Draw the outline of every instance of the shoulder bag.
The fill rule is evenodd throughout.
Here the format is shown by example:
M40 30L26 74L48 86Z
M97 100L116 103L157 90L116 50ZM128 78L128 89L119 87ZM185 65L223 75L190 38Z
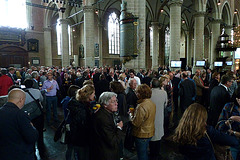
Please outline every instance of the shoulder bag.
M24 91L26 92L35 100L29 103L24 105L22 109L30 118L32 120L36 118L42 114L43 113L42 108L42 107L39 102L39 99L36 100L33 96L29 91L29 90Z

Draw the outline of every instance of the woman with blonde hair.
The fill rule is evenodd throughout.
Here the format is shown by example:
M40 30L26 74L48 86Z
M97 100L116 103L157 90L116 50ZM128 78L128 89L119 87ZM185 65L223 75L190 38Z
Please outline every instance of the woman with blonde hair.
M185 159L193 160L215 160L214 150L211 143L215 143L223 145L232 146L237 146L238 142L235 136L230 136L226 134L220 132L211 126L206 125L207 117L207 112L205 108L201 105L197 103L194 103L189 106L185 111L181 119L180 120L178 125L173 136L173 141L180 144L179 149L181 153L185 156Z
M77 92L76 97L74 97L70 100L68 104L68 108L70 112L70 116L69 114L71 120L70 125L70 140L69 144L73 145L75 156L78 159L85 160L89 160L89 144L91 136L90 126L91 126L90 122L92 113L90 107L90 102L94 100L95 94L95 90L93 86L94 85L86 85L79 89L78 88Z

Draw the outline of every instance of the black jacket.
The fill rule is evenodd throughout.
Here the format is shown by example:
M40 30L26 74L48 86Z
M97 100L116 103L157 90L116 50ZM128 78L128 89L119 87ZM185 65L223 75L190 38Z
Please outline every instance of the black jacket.
M7 102L4 106L0 108L0 159L3 160L33 160L34 158L34 150L35 142L37 141L38 137L38 133L36 129L30 124L30 120L28 116L14 104L10 102Z
M180 153L181 153L185 156L185 160L216 160L215 156L214 155L214 151L211 144L210 140L206 137L208 136L205 136L203 137L197 141L197 146L193 145L180 145L179 147ZM214 128L210 126L207 126L207 133L210 138L212 142L212 143L222 145L231 146L235 147L239 145L238 142L238 141L235 136L230 136L226 134L222 133Z
M187 107L193 103L193 97L195 96L196 92L196 90L194 82L188 79L185 79L184 81L180 83L179 93L180 99L180 103L181 109L185 110Z
M114 122L113 115L113 114L109 112L105 109L102 106L99 111L94 114L93 119L93 127L94 131L93 140L94 138L93 152L94 160L119 160L119 144L121 140L123 135L121 130L117 128Z
M69 101L68 106L68 108L70 112L70 120L71 118L70 127L70 141L69 143L74 145L77 146L88 146L90 142L91 134L90 136L91 130L91 113L88 104L81 102L78 101L74 98L73 98Z
M214 128L216 124L217 124L219 116L223 108L226 103L230 102L230 95L226 89L226 88L221 85L220 85L213 88L210 94L210 108L208 116L208 124L214 126Z
M130 106L128 107L133 106L135 109L137 105L137 101L138 99L135 93L132 88L128 87L126 90L127 97L126 95L127 105Z

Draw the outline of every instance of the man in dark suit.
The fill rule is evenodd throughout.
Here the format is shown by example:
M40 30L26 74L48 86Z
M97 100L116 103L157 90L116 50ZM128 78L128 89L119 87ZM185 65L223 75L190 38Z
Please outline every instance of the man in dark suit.
M127 105L130 107L134 107L135 109L137 105L137 101L138 99L136 95L135 90L137 85L137 81L135 79L131 79L129 83L129 86L126 90L127 97L126 95Z
M210 82L212 79L212 73L211 69L207 69L207 71L206 78L209 83L210 83Z
M26 96L24 92L20 89L14 88L16 89L11 90L8 95L8 101L4 106L0 108L0 159L3 160L33 160L34 158L34 153L35 141L36 143L38 137L38 133L31 123L29 117L21 110L20 110L24 105Z
M16 76L14 73L15 73L15 69L12 67L11 67L7 70L10 71L6 74L12 79L14 85L15 84L16 84L17 77Z
M186 110L186 108L194 102L193 99L194 95L195 97L196 92L196 88L194 82L188 79L188 75L187 72L183 72L182 75L182 79L184 80L180 83L179 88L180 104L181 109L182 113Z
M230 95L228 92L228 88L232 85L233 81L233 77L225 75L223 75L221 79L221 83L217 86L213 88L210 94L210 106L208 116L208 124L213 126L215 127L218 121L219 116L223 108L226 103L230 102Z
M37 89L39 89L38 79L39 75L37 71L33 71L31 74L33 82L33 84L32 88Z
M180 83L181 79L174 76L172 72L169 73L170 79L170 87L172 88L173 92L173 96L174 112L174 121L178 120L177 119L178 107L178 94L179 90L178 85Z

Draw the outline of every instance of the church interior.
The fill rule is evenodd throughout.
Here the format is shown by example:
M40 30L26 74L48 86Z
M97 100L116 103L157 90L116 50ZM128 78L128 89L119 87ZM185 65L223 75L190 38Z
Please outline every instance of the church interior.
M87 67L102 66L111 66L123 64L125 68L144 69L157 69L159 65L165 65L173 68L180 62L183 69L186 66L190 66L195 70L203 65L212 69L219 66L216 62L220 61L223 69L239 70L238 44L239 40L239 16L240 2L236 0L121 0L27 0L9 1L0 0L1 4L5 9L1 10L0 35L0 61L2 67L54 66L83 66Z
M168 67L171 71L180 69L187 70L191 68L193 73L199 69L216 69L221 72L230 70L238 72L240 65L240 0L0 0L0 68L8 68L10 67L19 68L36 66L73 68L80 67L86 68L103 67L112 67L121 65L123 69L146 70L150 69L156 71L160 68ZM48 159L57 160L65 159L66 146L53 142L53 138L55 130L46 125L44 137L48 151ZM161 154L165 157L171 158L170 151L174 150L178 147L163 140ZM133 160L137 159L136 152L133 154L127 152L123 155ZM61 111L59 116L63 119L64 115Z

